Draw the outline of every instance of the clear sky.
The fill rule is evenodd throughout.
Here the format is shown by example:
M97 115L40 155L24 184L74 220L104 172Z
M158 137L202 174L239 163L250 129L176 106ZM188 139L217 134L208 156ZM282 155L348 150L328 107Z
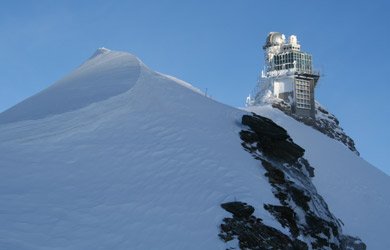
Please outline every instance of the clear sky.
M34 1L2 0L0 11L0 112L43 89L73 70L90 56L100 47L131 52L136 55L154 70L175 76L189 82L212 95L214 99L233 106L242 107L246 97L254 87L263 64L262 46L269 31L279 31L287 35L296 34L304 50L313 54L314 65L323 75L316 90L316 99L337 116L345 130L355 141L362 157L390 175L390 107L389 103L390 89L389 63L390 51L390 1L373 0L367 1L354 0L346 1L334 0L322 1L318 0L274 1L252 0L197 0L79 1Z

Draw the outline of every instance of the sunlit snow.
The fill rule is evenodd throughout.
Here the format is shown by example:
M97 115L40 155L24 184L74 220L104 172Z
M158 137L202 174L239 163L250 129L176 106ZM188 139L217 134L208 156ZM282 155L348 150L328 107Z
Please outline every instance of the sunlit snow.
M225 249L227 245L218 238L219 226L227 213L219 205L224 202L238 200L256 206L256 216L264 219L264 223L285 231L263 208L264 203L278 203L259 163L243 150L238 132L242 129L241 118L246 112L211 100L189 84L177 79L151 71L137 58L127 53L99 49L92 57L72 73L45 90L4 112L0 116L0 249L219 249ZM262 107L253 111L269 117L288 130L294 141L306 149L306 156L315 168L314 183L329 205L332 212L345 223L346 233L359 236L372 249L390 249L390 239L387 232L390 222L390 178L335 141L269 107Z

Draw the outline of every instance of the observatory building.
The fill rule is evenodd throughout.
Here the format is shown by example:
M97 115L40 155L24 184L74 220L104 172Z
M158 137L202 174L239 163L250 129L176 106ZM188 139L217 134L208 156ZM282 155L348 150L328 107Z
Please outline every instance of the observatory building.
M277 32L270 32L263 47L265 58L265 68L262 72L261 79L261 84L271 90L273 96L281 99L290 104L292 113L300 116L315 117L315 111L314 90L320 75L313 71L312 62L312 55L301 51L301 47L295 35L291 35L287 42L284 34Z

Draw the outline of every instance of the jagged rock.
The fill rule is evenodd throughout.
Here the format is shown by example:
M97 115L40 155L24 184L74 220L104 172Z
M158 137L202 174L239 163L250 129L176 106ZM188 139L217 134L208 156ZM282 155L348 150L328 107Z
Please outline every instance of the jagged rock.
M263 167L267 170L266 174L264 175L269 178L268 179L271 184L272 185L283 184L287 182L285 179L285 175L284 172L279 169L275 167L269 162L265 160L262 160Z
M241 217L246 218L252 215L254 211L254 208L251 206L241 202L229 202L221 205L225 210L233 214L233 215L237 217Z
M291 196L294 202L305 211L308 211L309 209L309 205L308 203L311 199L308 195L307 196L303 190L293 186L289 186L289 190L291 191Z
M285 227L289 228L291 233L294 238L298 237L299 233L299 229L297 224L295 220L297 215L295 213L290 207L284 206L280 206L274 205L266 204L265 203L264 208L272 214L279 222L283 227Z
M224 218L223 222L220 226L220 232L219 237L226 242L230 241L236 238L239 242L240 249L254 250L273 249L300 250L307 250L308 248L307 244L297 239L292 239L278 230L268 226L262 223L262 220L251 215L247 216L237 216L237 211L247 211L253 213L254 209L252 206L242 202L229 202L229 203L220 204L225 210L233 214L233 218Z
M254 116L244 115L242 118L242 124L243 124L250 127L256 134L271 138L277 140L285 140L289 138L287 131L283 128L277 125L270 119L254 114L252 115Z
M248 227L250 223L244 220L255 220L253 216L233 216L234 221L224 219L225 225L220 229L227 229L221 238L232 239L236 234L240 243L240 248L247 249L289 249L298 238L303 239L310 244L311 249L359 249L365 244L358 239L353 242L349 236L343 235L340 222L330 211L326 203L318 193L310 178L314 176L314 169L304 157L304 149L294 143L286 131L271 120L252 113L252 115L243 115L242 124L248 126L249 130L241 130L240 135L244 149L252 154L254 158L261 161L261 166L266 170L265 175L273 188L273 193L280 203L276 205L265 204L264 208L279 221L282 226L288 228L291 236L281 235L279 231L272 236L266 233L277 229L271 230L259 220L258 224ZM270 237L275 240L279 237L286 244L284 248L273 245L267 245L272 243L254 240L249 243L247 235L251 234ZM233 204L248 211L246 215L253 213L249 205L238 202ZM239 225L246 226L246 234L240 231ZM232 213L239 211L236 207ZM257 232L256 227L263 228ZM260 245L265 248L255 248ZM291 239L290 243L287 238Z
M254 133L250 133L247 131L240 133L241 138L247 142L252 143L258 141L258 149L269 157L280 160L285 161L289 163L294 163L298 158L302 157L304 153L304 149L299 146L292 141L286 130L276 124L270 119L253 114L252 116L246 115L242 116L242 124L247 126L251 128Z

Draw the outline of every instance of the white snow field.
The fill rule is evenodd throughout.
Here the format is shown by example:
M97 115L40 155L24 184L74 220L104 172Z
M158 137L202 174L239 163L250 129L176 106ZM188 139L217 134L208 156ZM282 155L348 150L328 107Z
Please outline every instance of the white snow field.
M218 238L219 228L223 218L231 215L220 207L220 203L237 200L249 203L256 208L255 215L263 219L265 223L287 233L263 207L263 203L280 204L273 194L260 163L242 148L239 133L242 129L241 118L246 112L211 100L189 84L175 78L154 72L146 67L140 60L128 53L99 49L92 57L72 73L52 86L0 114L0 249L10 250L25 249L226 249L226 244ZM370 249L390 249L390 178L337 142L270 107L257 107L255 112L268 117L287 129L293 140L307 150L305 156L315 168L314 182L333 213L345 223L344 233L360 237Z

